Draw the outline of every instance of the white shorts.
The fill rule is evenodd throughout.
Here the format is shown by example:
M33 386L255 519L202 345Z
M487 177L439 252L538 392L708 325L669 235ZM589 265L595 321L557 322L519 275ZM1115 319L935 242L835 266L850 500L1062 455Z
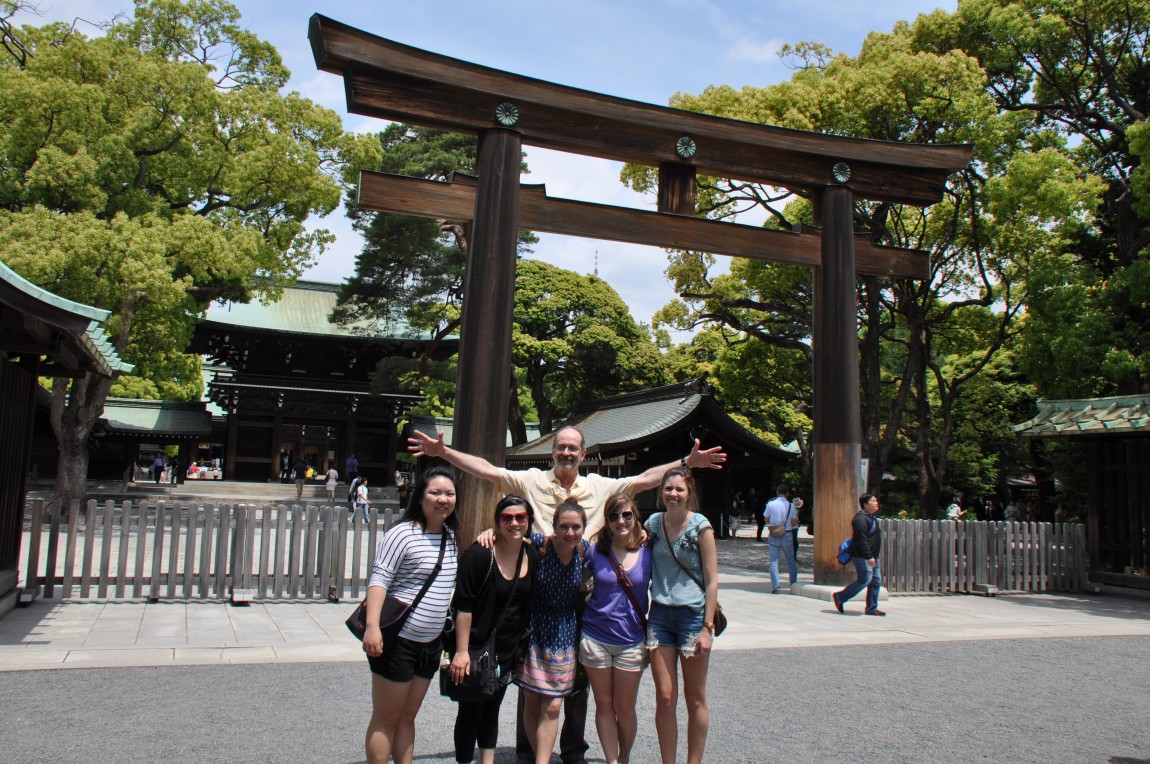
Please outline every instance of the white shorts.
M580 643L580 661L586 668L597 669L616 668L625 671L641 671L646 667L648 660L648 650L643 642L630 646L621 646L607 645L584 635Z

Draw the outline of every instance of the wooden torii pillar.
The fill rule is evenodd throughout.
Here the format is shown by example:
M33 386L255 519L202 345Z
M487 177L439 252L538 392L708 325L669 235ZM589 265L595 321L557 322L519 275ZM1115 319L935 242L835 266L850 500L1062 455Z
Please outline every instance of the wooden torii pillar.
M805 265L815 270L814 377L815 546L815 583L840 583L844 574L834 557L856 509L862 439L858 382L856 273L923 279L929 271L925 253L877 246L853 234L853 201L858 198L924 206L940 200L948 177L969 163L970 146L910 145L788 130L635 102L499 71L396 43L317 14L311 18L309 36L318 68L343 76L349 112L479 136L479 178L442 182L363 172L357 201L362 208L473 223L462 315L454 446L498 464L504 463L506 415L510 390L510 353L516 239L518 228ZM550 198L540 186L521 186L518 170L522 144L659 167L658 212L652 212ZM698 173L810 192L820 213L821 231L782 232L695 218L695 177ZM460 512L465 536L488 523L495 491L472 480L466 485Z

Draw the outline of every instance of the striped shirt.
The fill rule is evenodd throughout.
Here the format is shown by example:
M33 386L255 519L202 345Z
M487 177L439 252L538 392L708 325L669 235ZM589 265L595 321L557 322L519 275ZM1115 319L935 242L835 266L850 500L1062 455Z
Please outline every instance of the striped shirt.
M430 533L415 522L401 522L389 529L380 540L368 585L382 587L393 596L407 603L412 602L435 567L441 542L441 533ZM399 634L403 638L426 644L441 635L456 580L458 553L454 536L449 533L441 570L416 609L407 620Z

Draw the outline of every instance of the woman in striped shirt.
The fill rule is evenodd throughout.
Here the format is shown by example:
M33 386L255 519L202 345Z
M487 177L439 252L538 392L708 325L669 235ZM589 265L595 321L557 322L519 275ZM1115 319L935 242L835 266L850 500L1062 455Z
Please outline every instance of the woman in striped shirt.
M383 536L378 547L367 594L367 629L362 643L372 672L372 714L364 743L368 764L386 764L392 756L397 764L411 764L413 756L416 717L432 678L437 670L442 649L441 637L456 578L458 551L455 538L457 528L455 475L448 467L434 467L422 473L403 516ZM385 650L378 620L387 593L410 604L434 570L439 556L444 533L447 537L440 570L416 608L411 611L397 637Z

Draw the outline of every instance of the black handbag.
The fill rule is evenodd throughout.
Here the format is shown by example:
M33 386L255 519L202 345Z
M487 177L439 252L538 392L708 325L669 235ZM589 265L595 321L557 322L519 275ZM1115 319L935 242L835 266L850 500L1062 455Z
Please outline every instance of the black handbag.
M516 563L514 580L511 591L500 615L496 622L486 643L478 647L469 647L470 665L469 672L459 684L455 683L451 676L450 665L443 666L440 671L440 694L457 702L475 702L487 700L495 696L501 688L510 682L511 674L502 675L494 649L494 643L500 627L508 612L520 579L519 573L527 546L522 544ZM491 555L494 561L494 549Z
M442 532L441 543L436 565L412 602L408 604L387 593L381 610L379 623L385 650L393 643L408 618L420 602L440 572L445 552L448 533L446 527ZM345 622L348 629L361 642L366 634L366 597L351 614Z

